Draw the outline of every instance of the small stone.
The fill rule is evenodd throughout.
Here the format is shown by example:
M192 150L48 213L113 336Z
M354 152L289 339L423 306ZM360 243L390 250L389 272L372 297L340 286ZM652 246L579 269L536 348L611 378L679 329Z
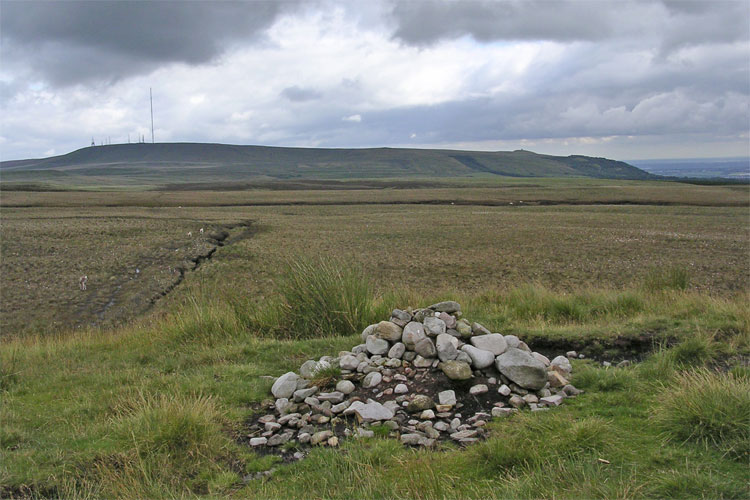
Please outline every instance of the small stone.
M369 325L362 331L361 336L362 342L365 342L368 336L373 335L374 331L377 326L377 324L372 324L370 325Z
M367 336L366 343L367 351L375 355L382 355L387 353L389 349L389 344L387 340L382 339L378 338L373 335Z
M360 401L355 401L344 411L344 415L354 414L360 422L367 422L383 420L390 420L394 415L394 411L380 403L369 399L368 402L364 403Z
M450 435L451 439L453 439L457 441L467 438L472 438L477 435L478 431L473 429L468 429L461 431L457 432Z
M504 338L509 349L510 348L519 348L520 340L517 336L513 335L505 335Z
M345 401L335 405L331 408L332 413L335 414L341 413L349 407L351 403L350 401Z
M327 430L325 431L321 431L317 432L311 436L310 442L312 445L316 445L328 440L329 438L333 436L333 432Z
M435 428L431 426L427 426L424 430L425 435L430 439L439 439L440 435L440 431L439 431Z
M427 359L419 355L418 355L414 358L413 363L414 367L419 368L428 368L432 366L433 359Z
M541 362L547 367L550 365L550 360L545 356L541 354L536 352L532 352L532 356L534 357Z
M336 385L336 391L340 392L346 395L352 393L355 389L355 385L351 381L347 380L340 380Z
M425 329L426 335L433 337L446 332L446 326L445 322L441 319L437 317L426 317L423 322Z
M544 387L547 382L547 373L545 365L536 359L528 353L519 349L511 348L496 358L495 364L498 371L518 385L527 389L538 390Z
M538 397L534 394L528 394L524 396L523 397L524 401L526 401L529 405L538 403L539 401Z
M492 418L493 417L505 417L510 415L513 411L511 408L493 407L491 411Z
M297 390L297 383L299 376L293 372L287 372L278 378L274 383L271 389L271 392L275 398L287 398L292 397L293 393Z
M403 394L408 393L408 388L406 384L401 383L396 385L393 392L397 394Z
M472 337L472 332L471 325L464 319L460 319L456 325L456 329L462 338L466 339Z
M437 312L444 312L449 314L459 312L462 310L460 304L454 301L444 301L431 305L427 308Z
M443 333L437 336L436 341L437 356L442 361L452 360L456 358L458 352L457 348L458 344L458 340L454 337L446 333Z
M329 402L332 404L336 404L342 402L344 399L344 393L337 391L329 393L322 393L318 394L317 398L323 402Z
M489 377L487 381L489 385L496 385L497 383L497 379L494 377Z
M567 396L572 397L576 396L584 392L576 388L572 385L571 384L567 384L562 388L562 392Z
M610 367L613 365L608 361L603 361L602 363L603 367Z
M371 388L375 387L381 383L382 379L382 375L378 372L371 372L364 377L362 384L362 388Z
M284 413L285 409L291 405L290 401L286 398L280 398L275 401L275 406L276 410L280 413Z
M617 368L622 368L630 366L631 364L630 360L623 360L616 365Z
M422 437L424 437L419 434L413 433L409 433L400 435L400 440L403 444L408 445L417 445Z
M374 330L373 335L377 338L392 342L397 342L401 340L402 332L402 327L401 327L394 323L389 321L380 321Z
M453 406L455 405L457 401L455 391L451 390L446 390L439 393L438 396L439 403L442 405L446 405Z
M445 414L450 411L453 406L454 405L441 404L437 404L434 411L438 412L439 416L441 416Z
M441 363L439 366L446 376L452 380L469 380L472 376L472 372L468 363L460 361L451 360Z
M331 436L333 437L328 438L327 442L328 446L335 447L336 447L339 445L339 441L337 437L335 436Z
M396 342L390 349L387 354L388 358L398 359L402 358L406 350L405 344L401 342Z
M266 432L271 431L269 432L274 432L282 428L281 424L274 422L269 422L264 425L264 428Z
M339 365L341 369L355 371L360 364L360 360L356 356L352 355L347 355L342 357L339 361Z
M435 414L433 410L424 410L420 415L420 419L425 420L435 419Z
M508 346L504 337L500 334L494 334L475 336L471 336L470 343L475 347L482 350L489 351L496 356L503 354L507 350Z
M444 422L440 421L435 423L433 427L438 431L442 432L446 432L450 429L450 425Z
M566 357L571 358L576 358L578 357L578 353L575 351L570 351L566 352Z
M456 357L455 361L458 361L466 363L470 365L471 365L473 361L469 355L465 352L461 351L459 351L457 356Z
M408 349L414 350L416 343L425 338L427 338L423 324L415 321L412 321L404 327L402 335L402 341Z
M521 408L526 405L526 401L522 398L520 396L514 395L509 399L509 404L515 408Z
M290 440L292 436L292 432L286 432L282 434L278 434L273 436L268 439L267 446L271 447L278 446L285 443Z
M318 386L313 386L308 388L296 390L293 395L293 400L296 402L302 402L307 398L314 395L318 390Z
M437 352L436 347L432 340L428 338L425 338L416 343L414 349L416 353L424 358L434 358L437 356Z
M301 433L297 436L297 440L302 444L306 444L310 442L311 440L311 434L304 432L302 433Z
M250 445L251 447L255 447L262 446L267 444L268 440L266 437L258 437L254 438L250 438Z
M550 396L544 397L539 400L540 403L545 405L548 406L559 406L562 402L564 398L562 397L564 396L557 395L554 395Z
M455 328L456 324L456 318L453 316L447 313L443 312L441 312L438 317L440 319L445 323L446 327L446 329L451 329Z
M421 412L421 411L434 408L435 405L432 399L428 395L417 394L412 398L407 407L407 412L412 413Z
M547 373L548 377L548 381L551 387L556 388L564 387L569 383L563 375L557 371L552 370Z
M473 335L489 335L491 332L486 328L480 324L476 322L475 322L471 324L471 327Z
M467 344L461 347L461 351L470 357L472 366L478 369L486 368L492 365L495 360L495 354L490 351L477 348L472 345ZM471 337L473 339L478 337Z
M469 391L471 395L477 395L482 394L488 392L488 388L487 385L483 384L479 384L472 386Z
M300 375L304 378L309 379L313 377L318 369L318 362L313 360L309 360L301 365L300 370Z
M361 438L373 438L374 436L374 431L361 428L357 428L357 436Z
M417 355L414 351L409 351L407 350L404 354L402 358L404 361L411 362L414 360Z
M296 460L300 460L304 458L304 453L298 451L293 454L293 458Z
M459 429L457 428L461 426L461 422L459 418L455 418L451 421L450 426L450 428L454 430Z

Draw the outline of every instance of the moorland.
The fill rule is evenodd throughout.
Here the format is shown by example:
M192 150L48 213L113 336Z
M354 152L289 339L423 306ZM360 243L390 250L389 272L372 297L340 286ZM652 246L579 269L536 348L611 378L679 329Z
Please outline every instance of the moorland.
M56 191L3 190L0 199L1 294L0 327L0 497L132 498L219 497L302 498L543 498L746 498L750 435L750 295L750 191L743 185L705 186L653 180L494 177L421 179L305 180L235 184L223 181L144 189L66 186ZM335 354L358 343L360 329L396 308L416 307L447 299L458 300L467 314L499 333L518 335L538 351L556 355L573 348L587 356L574 362L574 384L587 392L552 412L522 413L492 423L489 440L463 448L447 444L431 450L409 449L380 430L374 438L344 441L339 449L316 448L302 461L285 465L248 447L246 427L259 403L270 396L271 377L299 367L305 360ZM364 286L366 301L351 321L353 331L303 331L294 327L313 306L333 310L352 278ZM601 365L625 358L634 362L624 369ZM272 476L253 480L253 473L274 467ZM88 274L88 289L79 290L78 276ZM288 295L290 281L305 293Z

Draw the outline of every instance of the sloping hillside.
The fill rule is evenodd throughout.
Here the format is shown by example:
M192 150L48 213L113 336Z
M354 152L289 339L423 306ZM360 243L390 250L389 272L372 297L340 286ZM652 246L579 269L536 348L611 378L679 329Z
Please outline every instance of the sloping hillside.
M510 152L484 152L451 150L378 148L374 149L331 149L291 148L193 143L160 143L156 144L126 144L88 147L64 155L41 159L1 162L0 171L4 182L35 182L85 184L158 184L192 182L232 182L256 179L333 179L508 176L515 177L582 177L624 179L648 179L654 176L626 163L607 159L582 156L556 157L522 150Z

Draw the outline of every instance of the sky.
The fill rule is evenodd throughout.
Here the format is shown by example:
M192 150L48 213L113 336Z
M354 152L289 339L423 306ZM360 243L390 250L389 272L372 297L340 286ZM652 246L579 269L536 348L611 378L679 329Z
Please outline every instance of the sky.
M0 158L4 160L51 156L95 144L151 140L149 88L152 92L155 142L207 142L305 147L428 147L495 151L523 149L557 155L583 154L624 160L750 156L750 0L720 1L652 0L344 1L63 1L49 2L0 0Z

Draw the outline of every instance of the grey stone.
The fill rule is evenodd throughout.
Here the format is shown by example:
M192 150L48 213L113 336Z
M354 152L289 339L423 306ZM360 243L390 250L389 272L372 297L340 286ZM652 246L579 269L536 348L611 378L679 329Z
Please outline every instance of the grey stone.
M424 358L417 354L413 361L413 365L417 368L428 368L432 366L432 364L433 360Z
M412 320L412 315L406 311L398 309L394 309L391 314L391 321L392 321L402 327L410 321Z
M475 437L478 433L478 431L473 429L468 429L461 431L457 432L450 435L451 439L458 440L456 441L461 440L467 438L471 438Z
M352 348L352 353L356 355L361 354L366 354L367 353L365 344L360 344Z
M495 355L493 352L475 347L472 345L466 344L461 349L462 352L467 354L471 359L471 364L478 369L483 369L492 365L495 360ZM471 337L473 339L478 337Z
M570 358L576 358L578 357L578 353L575 351L568 351L567 353L566 351L566 356Z
M336 391L340 392L346 395L351 394L355 389L355 385L351 381L347 380L342 380L337 383L336 387Z
M313 360L309 360L301 365L300 370L300 375L304 378L309 379L313 377L318 369L318 362Z
M361 438L373 438L374 436L374 431L361 428L358 427L356 433L357 431L357 436Z
M437 336L436 341L437 356L442 361L454 360L458 354L457 345L458 347L458 340L454 337L446 333L444 333Z
M414 351L406 351L403 356L403 360L409 362L414 361L414 360L417 355Z
M323 402L329 402L333 404L338 404L344 400L344 393L337 391L327 393L322 393L318 394L317 399Z
M446 376L452 380L469 380L472 376L472 372L468 363L460 361L451 360L441 363L439 366Z
M423 410L421 413L419 418L422 420L430 420L435 418L435 414L433 410L429 409L430 410Z
M304 432L300 432L297 437L297 440L302 444L306 444L310 442L312 437L310 433Z
M428 306L428 309L439 312L453 313L462 311L460 304L454 301L444 301Z
M452 420L451 419L450 426L451 430L456 430L461 426L461 422L459 418L457 417Z
M364 377L362 384L362 388L371 388L375 387L381 383L382 379L382 375L378 372L371 372Z
M251 438L250 441L250 446L252 447L256 447L266 445L268 440L266 437L257 437L255 438Z
M564 396L556 395L552 395L550 396L544 397L539 400L539 402L547 406L559 406L562 402L564 398L562 397Z
M550 365L550 360L545 356L541 354L536 352L532 352L531 355L541 362L547 367Z
M504 338L506 342L508 348L519 348L520 340L517 336L513 335L505 335Z
M441 319L433 316L425 318L423 323L426 331L426 334L433 337L446 332L446 323Z
M538 397L534 394L528 394L523 397L523 398L529 405L538 403L539 401Z
M361 338L363 343L365 342L368 336L373 335L374 331L377 326L377 324L371 324L365 328L361 334Z
M434 408L435 406L434 401L430 397L426 395L418 394L413 397L406 408L409 413L413 413L420 412L425 410Z
M457 401L455 391L451 390L446 390L438 393L438 400L441 405L448 405L452 406L456 405Z
M414 348L415 352L424 358L435 358L437 355L437 350L432 340L428 338L424 338L417 343Z
M331 437L333 436L333 432L328 430L321 431L314 433L311 437L310 442L313 446L327 441Z
M471 357L465 352L461 351L459 351L456 357L455 361L459 361L464 362L470 365L471 365L473 361Z
M373 335L367 336L366 343L367 351L375 355L382 355L387 353L389 349L388 341L378 338Z
M445 323L446 327L446 329L451 329L455 328L457 322L455 317L451 315L444 312L441 312L438 317Z
M293 395L294 402L302 402L307 398L314 395L318 390L318 386L313 386L308 388L295 391Z
M471 395L475 395L482 394L488 392L488 389L487 385L483 384L479 384L472 386L469 391Z
M496 356L503 354L507 350L508 346L504 337L500 334L488 334L490 335L472 336L469 342L476 348L491 352Z
M350 405L352 401L344 401L340 403L335 405L330 409L333 414L337 414L342 412L347 409Z
M424 326L420 323L412 321L404 327L402 335L402 341L405 345L407 349L414 350L416 344L426 337Z
M353 355L347 355L342 357L339 361L339 365L341 369L349 370L353 371L357 369L358 366L361 361L357 357Z
M491 411L492 418L493 417L504 417L508 416L513 413L513 409L509 408L493 407Z
M440 421L434 424L434 429L441 432L446 432L450 429L450 425L444 422Z
M526 401L524 399L519 396L515 395L513 395L509 400L509 404L515 408L520 408L526 405Z
M561 374L566 377L570 374L572 370L572 366L568 358L564 356L557 356L550 362L550 367Z
M402 332L402 328L394 323L387 321L381 321L376 327L373 334L378 338L388 341L393 342L397 342L401 340Z
M272 394L276 398L290 398L297 389L297 383L299 376L293 372L287 372L279 377L274 383L271 389Z
M274 432L280 429L281 429L282 425L276 422L268 422L264 424L264 429L267 433L269 431Z
M285 433L272 436L268 439L267 446L271 446L271 447L280 445L285 443L291 439L293 435L291 432L285 432Z
M417 445L423 436L419 434L415 433L409 433L400 435L400 440L403 444L410 445Z
M524 388L534 390L538 390L544 387L547 382L546 366L528 353L519 349L509 348L506 352L497 357L495 362L497 370L516 384Z
M466 339L472 337L472 332L471 325L464 319L462 319L457 322L456 329L458 331L462 338Z
M475 322L471 324L471 326L473 335L487 335L491 333L489 330L482 325L476 322Z
M394 358L393 359L389 359L385 364L384 366L392 368L398 368L402 366L402 363L400 359Z
M405 344L401 342L396 342L390 349L387 354L388 358L398 359L402 358L406 350Z
M355 401L344 411L344 415L354 414L356 416L360 423L384 420L389 420L394 417L394 412L392 410L376 401L368 400L368 402L364 403L360 401Z
M280 398L275 401L275 406L276 410L280 413L284 413L284 412L292 403L286 398Z
M582 393L583 391L576 388L572 385L571 384L567 384L562 388L562 392L567 396L572 397L576 396Z
M403 394L408 392L408 388L406 384L400 383L399 385L398 383L394 389L394 393L397 394Z

